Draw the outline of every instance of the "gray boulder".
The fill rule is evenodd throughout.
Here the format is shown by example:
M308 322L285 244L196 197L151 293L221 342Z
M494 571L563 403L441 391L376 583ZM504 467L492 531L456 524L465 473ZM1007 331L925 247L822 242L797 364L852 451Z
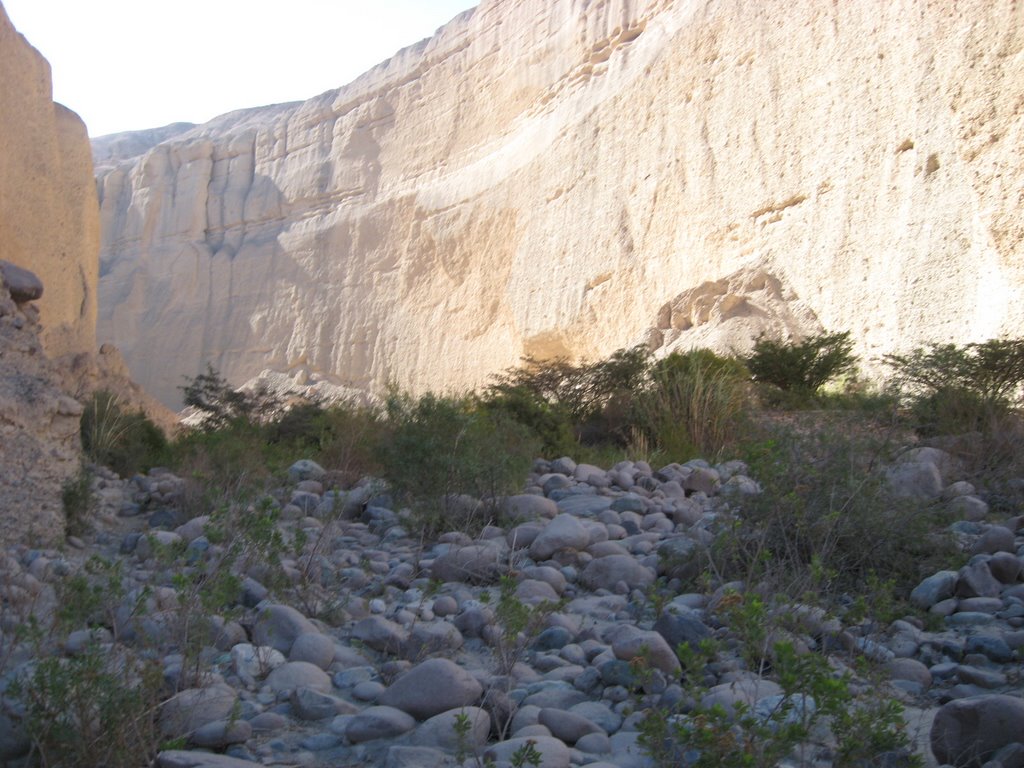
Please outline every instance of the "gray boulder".
M265 683L275 692L290 692L300 688L307 688L324 693L329 693L332 689L331 679L319 666L306 662L298 661L296 662L288 662L273 670L267 677Z
M539 561L547 560L558 551L565 549L584 550L590 542L590 534L577 517L565 513L555 516L535 539L530 547L530 555L534 560Z
M508 552L503 543L496 540L480 543L475 543L454 548L434 560L431 566L431 578L445 582L459 582L483 584L494 582L507 566Z
M356 744L383 738L393 738L412 730L416 725L415 719L405 712L391 706L374 706L366 709L354 716L348 722L344 734L347 740Z
M31 271L4 260L0 260L0 278L16 303L37 300L42 296L44 288L41 279Z
M937 603L953 596L955 591L958 579L958 572L946 570L936 573L926 578L916 587L912 591L910 595L910 602L916 607L926 610Z
M655 574L631 556L625 555L611 555L606 557L596 558L589 563L580 574L580 582L590 590L604 589L612 591L619 582L623 582L631 589L637 588L642 589L649 587L655 580Z
M254 646L269 646L287 655L297 637L303 634L318 633L318 629L299 611L289 606L276 604L264 607L259 611L253 631Z
M431 747L454 751L461 745L473 751L486 744L491 727L491 718L487 711L478 707L470 706L452 709L433 716L421 724L412 736L412 743L418 746ZM459 719L465 717L469 727L468 731L461 739L456 728Z
M159 753L157 757L157 768L255 768L261 764L224 755L205 752L181 750L168 750Z
M589 734L605 733L600 727L582 715L574 712L551 708L541 708L538 717L538 723L546 727L553 736L568 744L575 744L580 739Z
M951 765L957 768L979 768L1001 749L1019 741L1024 733L1024 700L1006 695L990 695L955 700L943 705L935 716L930 736L931 749L939 763Z
M451 709L472 705L478 701L483 691L481 684L466 671L448 659L434 658L423 662L409 670L395 681L382 695L379 700L380 704L401 709L420 721Z
M507 497L502 500L500 508L503 514L511 520L515 522L527 521L542 518L550 519L557 515L557 506L555 502L543 496L531 494L522 494Z
M513 755L529 742L533 742L533 748L541 756L537 768L569 768L571 761L571 752L568 746L558 739L551 736L534 736L530 737L519 737L507 740L494 745L486 750L484 754L485 760L493 760L498 763L510 763Z
M166 737L171 739L189 735L198 728L215 721L227 719L237 703L237 693L230 687L223 684L217 684L204 688L185 689L161 705L159 720L160 732Z

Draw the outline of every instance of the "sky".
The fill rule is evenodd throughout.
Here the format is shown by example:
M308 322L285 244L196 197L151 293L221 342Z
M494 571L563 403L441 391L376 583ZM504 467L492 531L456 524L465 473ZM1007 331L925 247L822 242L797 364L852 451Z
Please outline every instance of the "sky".
M345 84L399 50L428 36L461 12L477 4L475 0L157 0L0 0L15 26L51 63L55 100L77 112L86 123L90 136L155 127L179 121L200 123L234 109L302 100Z

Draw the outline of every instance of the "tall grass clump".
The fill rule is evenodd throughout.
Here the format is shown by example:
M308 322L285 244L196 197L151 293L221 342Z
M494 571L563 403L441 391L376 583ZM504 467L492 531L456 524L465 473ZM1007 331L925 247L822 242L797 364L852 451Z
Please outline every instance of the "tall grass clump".
M168 442L162 431L139 410L127 410L118 396L108 391L102 390L94 393L85 405L80 424L80 432L83 451L88 461L111 468L121 476L126 477L160 463L167 458Z
M656 446L669 456L677 458L711 457L737 442L750 406L749 374L739 360L719 356L709 350L698 349L683 353L673 353L652 365L647 376L647 383L634 399L632 405L633 422L636 433L644 437L647 444Z
M529 429L518 423L478 407L471 398L444 397L430 394L417 398L393 392L386 403L386 413L391 429L390 439L382 448L382 462L386 476L398 498L413 509L415 523L427 536L454 529L475 533L490 521L493 510L488 500L518 491L528 473L540 445Z

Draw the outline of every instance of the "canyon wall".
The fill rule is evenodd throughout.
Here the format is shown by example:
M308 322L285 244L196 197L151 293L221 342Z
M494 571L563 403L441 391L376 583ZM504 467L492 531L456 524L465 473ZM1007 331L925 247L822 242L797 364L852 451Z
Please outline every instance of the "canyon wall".
M641 339L668 349L692 329L743 307L748 315L766 314L756 296L782 300L783 329L851 330L868 357L926 341L973 341L1003 334L1024 335L1024 218L1024 10L1009 0L824 2L767 0L486 0L416 46L403 50L347 86L303 102L234 112L203 125L94 142L101 207L100 336L120 346L135 377L166 402L176 402L183 375L194 375L210 362L237 383L268 367L367 391L391 381L415 389L473 386L525 355L594 357Z
M95 352L96 335L99 234L99 214L88 135L84 124L74 112L53 101L50 64L16 31L0 3L0 258L35 272L44 280L45 292L38 304L42 320L42 343L50 357Z

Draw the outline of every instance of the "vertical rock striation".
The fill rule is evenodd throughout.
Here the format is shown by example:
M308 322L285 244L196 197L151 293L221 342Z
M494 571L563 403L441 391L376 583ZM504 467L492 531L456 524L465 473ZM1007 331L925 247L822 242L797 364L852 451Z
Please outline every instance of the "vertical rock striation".
M52 101L50 64L15 30L0 3L0 258L36 272L44 281L46 290L38 305L43 320L42 337L45 350L51 357L95 352L96 342L99 218L91 154L86 127L76 113Z
M735 275L766 275L757 285L793 304L786 316L853 333L866 355L932 340L971 340L1024 332L1021 201L1024 197L1024 12L1019 4L971 0L953 5L912 0L853 3L660 0L486 0L421 43L400 52L345 87L303 102L235 112L201 125L94 142L103 222L100 335L121 347L134 374L158 397L173 403L182 374L196 374L208 360L237 382L265 368L318 373L358 390L376 389L389 379L414 389L471 386L524 355L594 356L644 337L668 345L699 315L697 287L725 280L719 302L727 315L761 300L731 293Z

